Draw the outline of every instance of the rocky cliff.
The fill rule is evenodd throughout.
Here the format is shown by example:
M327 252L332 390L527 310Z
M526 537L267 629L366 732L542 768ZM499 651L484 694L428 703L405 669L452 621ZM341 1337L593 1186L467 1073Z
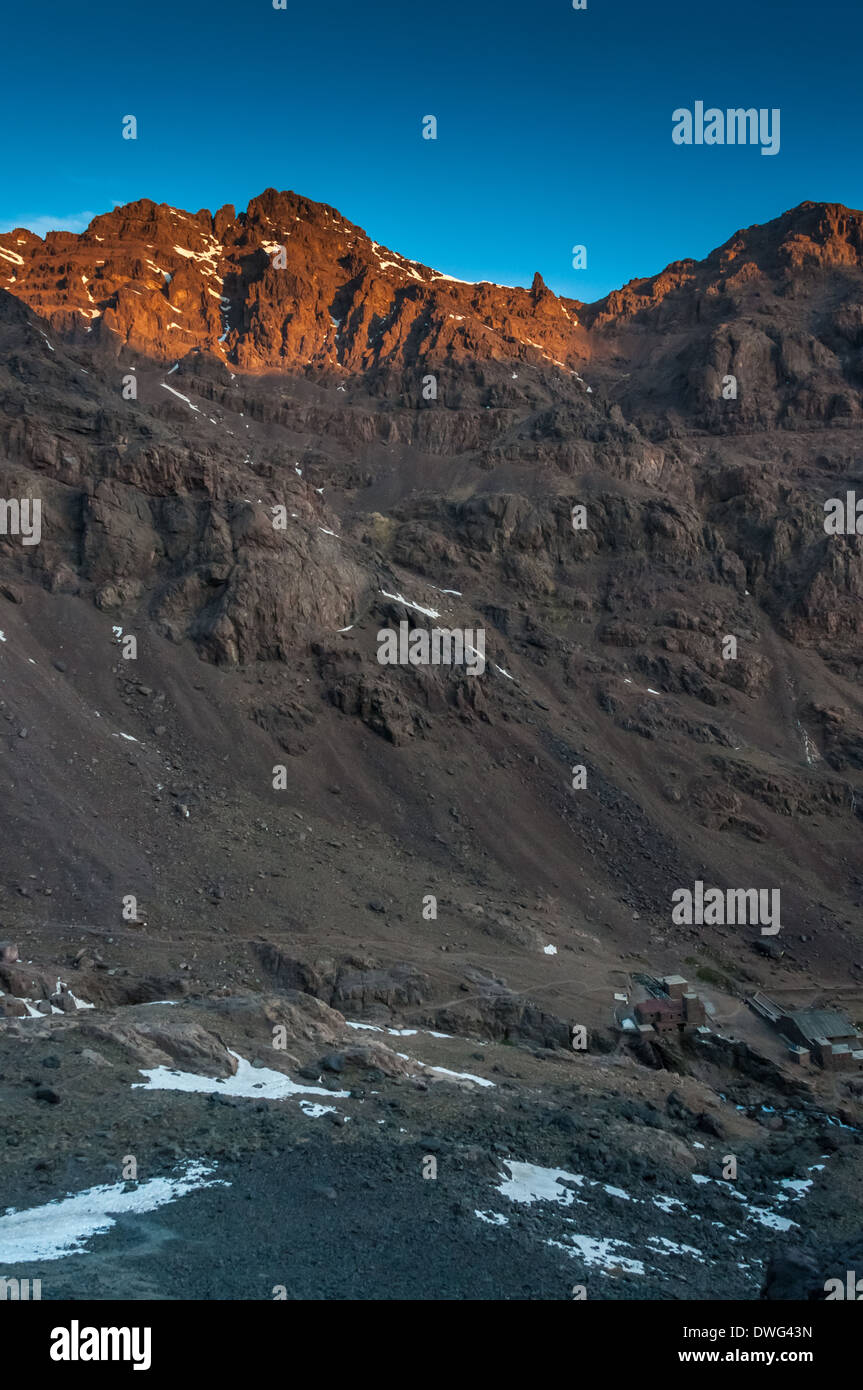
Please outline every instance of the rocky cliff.
M701 262L685 261L588 306L555 297L537 274L530 289L462 284L381 247L330 208L268 189L245 210L187 213L143 200L96 219L85 233L0 236L0 493L41 500L41 543L0 536L4 762L11 783L36 778L40 794L11 818L4 891L26 917L32 881L59 892L37 843L46 825L67 824L69 809L55 766L86 767L83 818L113 808L105 844L76 829L57 833L58 883L107 912L150 857L168 859L153 888L168 921L202 906L222 861L246 916L260 921L246 883L253 824L280 813L271 768L287 758L300 814L376 824L383 839L365 846L377 873L406 822L415 863L393 897L414 900L423 882L508 884L504 897L547 895L563 931L571 908L612 957L649 943L707 952L725 971L740 949L741 931L668 933L670 890L699 876L730 884L782 885L789 929L787 960L802 978L863 971L851 923L863 889L858 850L863 758L863 566L859 537L824 533L824 501L860 484L861 213L812 203L737 235ZM400 621L427 627L436 621L486 632L487 672L380 666L377 630ZM293 917L315 878L305 863L272 899ZM118 654L117 633L139 638L138 666ZM337 887L331 913L343 922L352 890ZM588 767L584 794L571 789L574 764ZM334 872L326 838L316 871ZM241 820L227 787L245 788ZM164 815L191 806L188 826ZM327 785L351 788L334 804Z

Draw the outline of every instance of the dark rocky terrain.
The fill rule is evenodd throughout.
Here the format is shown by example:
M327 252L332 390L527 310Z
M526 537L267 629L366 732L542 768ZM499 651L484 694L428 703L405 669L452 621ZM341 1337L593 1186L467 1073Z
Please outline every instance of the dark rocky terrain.
M95 219L86 233L0 234L0 497L42 499L41 543L0 535L0 764L5 792L0 877L0 938L19 943L19 960L0 964L3 1206L27 1207L120 1178L125 1154L147 1179L189 1160L215 1161L256 1212L272 1205L275 1166L305 1183L301 1145L315 1152L323 1195L305 1192L303 1250L313 1251L317 1219L349 1233L323 1267L297 1254L295 1297L399 1296L386 1276L363 1285L372 1210L415 1297L567 1297L578 1281L600 1298L758 1297L769 1259L791 1243L815 1264L858 1236L860 1081L789 1066L775 1036L742 1002L758 987L789 1001L832 1003L863 1019L861 808L863 804L863 560L860 537L824 534L824 501L863 487L863 212L810 203L591 305L555 297L537 274L530 289L461 284L379 246L333 209L269 189L244 212L187 213L143 200ZM209 1221L228 1189L212 1187L148 1217L151 1240L124 1227L41 1271L48 1296L104 1296L124 1278L129 1296L268 1297L285 1261L261 1291L240 1268L160 1254L174 1223ZM615 995L635 972L686 973L712 1003L712 1039L626 1044L612 1028ZM295 1101L133 1091L142 1069L163 1066L224 1080L238 1064L228 1051L309 1084L349 1091L331 1115L306 1115ZM781 960L755 954L757 928L674 926L670 895L695 882L782 889ZM378 665L377 630L400 621L485 629L486 672ZM578 1186L524 1203L497 1192L509 1162L558 1169L597 1184L584 1211ZM451 1253L417 1265L411 1219L429 1189L426 1235ZM737 1155L742 1203L719 1183L725 1154ZM345 1020L420 1032L413 1038L347 1028ZM570 1024L589 1028L587 1052L569 1049ZM419 1062L495 1082L493 1087L427 1070ZM427 1154L440 1158L434 1183L419 1174Z

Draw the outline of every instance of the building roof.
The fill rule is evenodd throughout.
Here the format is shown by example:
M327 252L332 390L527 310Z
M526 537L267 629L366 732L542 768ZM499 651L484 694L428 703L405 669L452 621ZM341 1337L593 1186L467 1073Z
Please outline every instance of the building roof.
M819 1041L824 1039L856 1037L857 1032L850 1020L838 1011L817 1009L791 1011L790 1016L807 1038L813 1041Z
M686 984L687 982L686 978L678 974L674 974L664 977L663 978L663 983L667 985L674 984Z
M761 991L757 991L749 1002L762 1016L766 1016L772 1023L777 1023L782 1016L787 1016L787 1010L781 1005L777 1003Z

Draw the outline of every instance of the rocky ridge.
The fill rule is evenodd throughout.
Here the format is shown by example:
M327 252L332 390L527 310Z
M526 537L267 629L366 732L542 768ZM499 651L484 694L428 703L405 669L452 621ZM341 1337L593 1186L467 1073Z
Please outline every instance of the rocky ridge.
M332 209L270 190L243 212L187 213L142 201L96 219L86 233L0 236L0 496L41 499L41 543L0 536L0 766L9 794L0 877L1 934L22 943L21 960L0 972L10 1060L30 1036L69 1061L84 1045L120 1067L178 1064L227 1077L223 1032L239 1049L246 1006L258 1053L290 1003L291 1067L339 1054L343 1066L413 1087L400 1063L344 1034L348 1012L379 1028L423 1028L454 1035L458 1070L473 1071L469 1046L527 1050L531 1088L547 1063L564 1069L552 1109L567 1120L565 1089L600 1070L605 1117L618 1075L663 1095L692 1070L700 1092L674 1104L647 1144L645 1163L692 1164L668 1137L693 1139L714 1095L736 1085L755 1116L747 1141L767 1154L758 1184L781 1180L799 1120L783 1113L768 1131L758 1110L792 1086L769 1034L742 1003L754 987L860 1010L863 967L855 918L863 887L859 850L863 732L860 537L824 534L823 501L860 485L860 213L807 203L696 262L685 262L593 306L556 298L536 276L530 289L460 284L378 246ZM727 1047L694 1062L674 1049L617 1047L610 999L634 971L684 969L710 993ZM750 929L672 926L670 892L699 878L723 885L782 886L784 955L758 958ZM381 666L376 634L400 622L484 628L487 671ZM860 1100L845 1078L815 1078L804 1130L814 1165L828 1112L856 1127ZM11 1061L1 1082L22 1123L35 1100ZM573 1018L591 1027L590 1055L573 1059L565 1045ZM189 1001L186 1027L146 1013L164 999ZM79 1063L83 1096L99 1062ZM140 908L133 922L119 914L129 892ZM727 373L737 375L737 399L720 395ZM588 786L576 793L571 772L583 763Z

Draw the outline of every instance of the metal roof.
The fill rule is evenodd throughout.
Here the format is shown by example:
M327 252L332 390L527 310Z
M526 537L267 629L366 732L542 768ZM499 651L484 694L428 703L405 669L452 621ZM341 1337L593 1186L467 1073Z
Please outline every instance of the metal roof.
M829 1039L839 1037L857 1037L857 1032L850 1020L838 1011L817 1009L797 1010L791 1012L790 1016L804 1034L811 1040Z

